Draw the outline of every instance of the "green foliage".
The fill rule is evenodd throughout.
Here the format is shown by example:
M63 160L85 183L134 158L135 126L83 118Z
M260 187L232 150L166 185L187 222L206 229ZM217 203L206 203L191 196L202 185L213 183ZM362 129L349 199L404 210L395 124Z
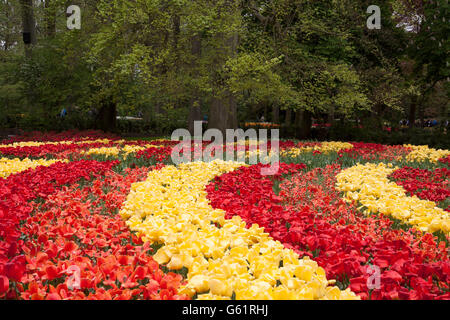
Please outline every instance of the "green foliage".
M172 129L186 126L191 111L199 107L202 114L207 114L213 101L233 97L237 104L237 113L243 122L256 118L274 105L282 110L309 111L314 117L361 118L369 118L380 127L384 119L398 117L416 100L419 112L426 113L426 107L440 108L439 114L445 115L447 107L433 106L433 101L444 101L448 94L448 31L448 2L441 0L430 2L403 0L378 0L382 15L382 29L369 31L366 26L367 8L372 2L368 0L317 1L297 0L192 0L125 0L77 1L82 13L82 30L67 30L65 13L66 1L55 0L34 6L37 26L37 44L26 58L20 37L21 29L20 1L15 0L0 2L0 89L1 125L12 127L47 129L87 128L95 125L99 111L110 102L121 116L143 116L142 122L118 121L118 129L123 132L170 133ZM417 33L407 32L399 22L417 26ZM287 132L299 131L299 123L282 128ZM69 111L65 120L57 117L63 107ZM413 19L418 16L424 18L418 22ZM52 20L56 24L52 33Z
M410 47L410 51L416 62L417 69L425 68L425 81L436 81L449 78L449 57L448 53L450 49L450 44L448 40L448 35L450 32L450 26L448 22L448 18L450 13L450 6L447 0L437 0L435 1L424 1L423 8L423 21L420 27L420 31L414 41L414 45Z
M0 125L6 127L10 126L18 120L21 116L22 107L25 102L25 98L23 92L24 83L18 80L16 68L17 64L17 57L13 56L7 56L3 54L1 55L0 72L0 108L3 112L0 113Z
M305 107L304 108L310 111L327 112L333 109L337 112L348 116L353 115L357 112L368 108L369 103L361 83L359 76L355 71L350 69L347 65L340 64L338 65L328 65L322 70L316 73L311 73L309 77L303 81L303 92L302 103Z
M234 58L230 59L226 62L224 72L227 76L227 85L230 89L232 93L239 97L243 104L257 104L263 101L276 101L282 105L294 102L296 98L296 93L292 87L288 84L283 82L282 78L276 72L276 67L282 62L283 56L270 59L264 57L258 53L243 53Z

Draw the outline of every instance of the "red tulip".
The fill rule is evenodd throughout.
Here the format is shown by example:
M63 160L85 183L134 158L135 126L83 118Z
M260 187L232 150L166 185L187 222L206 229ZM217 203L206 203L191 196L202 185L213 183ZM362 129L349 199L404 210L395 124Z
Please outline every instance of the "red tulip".
M9 288L9 282L8 278L2 275L0 275L0 297L4 294L8 292Z

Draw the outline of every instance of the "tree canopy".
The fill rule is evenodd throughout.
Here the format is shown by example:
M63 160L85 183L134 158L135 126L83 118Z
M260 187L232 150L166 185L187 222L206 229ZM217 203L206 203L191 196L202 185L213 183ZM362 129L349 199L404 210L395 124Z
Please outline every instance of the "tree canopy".
M164 131L180 127L192 128L193 121L208 119L208 127L222 129L238 127L241 122L258 120L261 115L275 123L295 128L297 136L308 137L311 117L332 123L335 119L378 119L374 123L381 126L385 120L416 119L416 114L423 120L426 110L435 108L437 116L448 117L448 33L448 1L379 0L377 5L381 8L381 29L367 29L369 1L339 0L99 0L62 1L2 0L0 4L0 103L2 110L0 124L7 126L28 126L45 129L63 108L68 108L76 126L96 126L106 130L115 130L116 115L140 116L156 130ZM67 29L68 5L78 5L81 13L81 29ZM436 99L442 102L440 106L435 106Z

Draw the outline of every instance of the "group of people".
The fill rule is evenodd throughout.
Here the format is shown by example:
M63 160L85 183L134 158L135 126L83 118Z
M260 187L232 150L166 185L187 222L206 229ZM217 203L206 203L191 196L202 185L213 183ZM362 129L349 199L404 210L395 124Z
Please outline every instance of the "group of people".
M435 119L432 119L424 121L422 126L425 127L434 127L440 125L444 127L448 127L449 123L449 120L444 120L439 122L439 121ZM399 124L402 126L409 126L410 124L409 120L403 119L402 121L401 119ZM421 125L416 122L415 125L418 126L420 126Z

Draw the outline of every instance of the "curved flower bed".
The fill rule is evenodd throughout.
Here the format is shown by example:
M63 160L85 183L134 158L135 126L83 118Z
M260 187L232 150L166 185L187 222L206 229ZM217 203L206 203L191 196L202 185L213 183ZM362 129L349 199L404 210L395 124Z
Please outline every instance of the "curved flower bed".
M449 194L447 162L450 152L421 146L388 146L364 143L278 141L283 160L274 176L261 175L262 164L249 166L242 163L217 161L187 163L176 166L171 165L171 153L178 140L128 141L95 132L85 133L70 132L59 134L30 134L0 143L0 170L5 178L0 178L0 299L350 299L450 299L449 227L448 211L440 209L448 206ZM254 141L240 141L214 149L212 157L225 150L246 160L258 155L260 163L272 146L270 142L259 145ZM194 159L209 149L206 141L200 149L197 141L191 141Z
M353 148L353 144L345 142L340 142L330 141L332 142L310 143L300 143L295 147L282 151L281 154L283 156L298 156L303 153L308 152L325 153L325 154L333 152L338 152L344 150L348 150Z
M20 255L25 241L20 238L21 234L18 229L22 221L28 218L34 209L29 202L38 198L45 200L51 194L60 189L67 184L72 184L83 179L88 180L100 176L110 169L116 162L79 161L79 162L64 163L58 162L48 167L42 166L11 175L5 179L0 179L0 276L2 276L3 290L5 290L6 278L17 280L21 277L24 271L25 262L24 257Z
M26 145L30 143L26 141L25 145L5 147L0 148L0 154L18 157L37 157L54 156L60 158L67 157L68 154L75 154L80 152L80 151L92 148L98 148L110 146L114 144L112 141L105 139L104 140L71 142L67 141L48 143L41 143Z
M153 160L157 162L157 163L166 161L170 158L172 150L172 147L168 146L165 146L161 148L155 148L151 147L136 152L136 159L140 159Z
M450 264L445 243L438 243L430 234L420 235L412 230L406 231L392 229L392 221L383 217L368 217L361 213L353 206L342 200L339 192L335 189L336 175L341 169L337 164L294 175L279 186L281 190L278 197L273 191L275 179L260 174L259 165L243 168L221 176L207 186L208 196L213 207L226 210L226 219L238 215L249 225L257 223L265 229L274 239L282 242L285 247L292 248L301 256L309 256L325 269L328 279L338 279L338 285L343 288L348 286L363 299L450 299L448 289ZM369 268L372 263L380 268L380 288L368 289L368 281L371 275Z
M17 158L15 159L0 158L0 178L5 178L12 174L27 170L31 168L33 169L39 166L49 166L57 162L61 162L61 160L47 160L43 159L35 160L31 160L27 158L21 160ZM66 160L62 162L67 162Z
M145 243L128 229L118 212L132 183L145 178L148 169L127 170L125 177L113 172L106 173L105 177L94 181L92 186L88 185L80 189L77 185L64 189L49 197L43 205L35 204L32 216L28 218L20 229L21 237L27 240L22 247L25 254L26 269L21 277L16 276L14 288L10 295L16 293L23 299L47 299L51 300L70 299L185 299L186 296L176 294L182 280L181 275L172 273L164 274L151 256L154 252L149 243Z
M346 155L354 159L360 159L368 161L372 160L390 160L388 161L399 160L404 158L412 151L404 146L399 145L395 146L390 146L372 143L352 142L353 148L341 151L341 153Z
M0 150L5 151L1 148L12 148L33 147L37 147L55 145L60 145L83 144L92 144L101 143L106 144L112 142L111 140L107 139L101 139L93 140L85 139L81 139L79 140L73 140L65 141L67 140L55 141L41 141L43 142L35 141L27 141L15 142L8 144L0 144L0 149Z
M437 162L442 158L446 158L444 157L450 156L450 151L446 150L430 148L427 146L419 146L409 145L410 144L404 146L411 150L411 151L406 157L407 161L417 161L422 162L427 160L433 162Z
M142 151L146 151L153 148L164 148L164 146L147 144L142 146L138 145L133 145L127 144L122 147L111 147L91 148L85 151L81 151L80 155L100 155L113 157L117 158L121 155L125 160L129 156L138 152Z
M209 163L197 162L166 167L161 170L150 172L146 181L134 184L121 212L131 229L137 231L145 241L157 242L165 245L155 254L155 260L171 269L187 268L187 284L180 292L203 299L235 298L240 299L343 299L356 298L349 290L341 291L336 287L329 287L324 270L318 266L316 262L307 258L301 260L293 250L285 249L281 243L273 240L256 223L249 228L245 228L245 223L238 217L227 220L223 211L212 209L207 200L204 188L208 181L218 175L243 166L239 163L216 161Z
M432 201L438 203L448 200L450 197L450 170L446 168L439 168L432 170L404 167L393 172L389 177L394 180L396 184L401 185L410 196L416 195L418 197L422 199ZM445 208L445 210L450 212L450 204Z
M448 236L450 233L450 213L438 208L434 202L420 199L415 196L410 197L406 195L405 190L400 186L393 182L389 181L388 176L393 173L396 169L391 166L386 166L384 163L374 164L369 163L364 165L359 164L350 168L344 170L337 175L337 186L338 190L344 192L346 198L350 201L358 201L366 208L368 213L380 213L393 216L395 218L406 222L417 227L423 231L432 233L441 230Z

